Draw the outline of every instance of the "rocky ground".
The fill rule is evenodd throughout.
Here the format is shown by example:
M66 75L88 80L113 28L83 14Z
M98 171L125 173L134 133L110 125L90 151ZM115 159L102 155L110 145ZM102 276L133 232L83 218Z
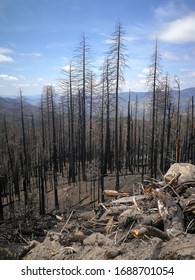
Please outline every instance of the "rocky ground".
M93 260L126 259L135 260L140 259L145 260L184 259L186 260L195 259L195 210L194 206L195 198L195 188L194 183L188 184L179 181L183 180L185 171L182 168L182 172L175 182L170 183L175 177L176 171L170 179L171 174L161 182L153 184L148 183L142 190L143 185L139 183L141 177L132 175L123 179L123 192L116 194L110 190L113 183L111 178L107 179L108 194L104 203L97 204L95 209L90 205L89 201L84 201L80 205L70 208L65 212L61 212L57 213L51 212L43 217L28 217L15 219L15 221L6 221L0 224L0 259L44 260ZM165 217L158 208L160 202L164 201L164 206L163 210L169 212ZM159 192L165 196L158 196Z

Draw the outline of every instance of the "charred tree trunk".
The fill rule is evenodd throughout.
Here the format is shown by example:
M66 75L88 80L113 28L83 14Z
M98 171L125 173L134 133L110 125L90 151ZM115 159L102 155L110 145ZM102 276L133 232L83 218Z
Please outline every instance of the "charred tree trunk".
M54 194L55 208L58 209L59 209L58 194L58 189L57 191L58 184L57 175L58 169L57 152L56 135L56 129L55 116L54 99L54 90L52 86L50 87L51 101L52 118L53 136L53 170L54 188Z
M179 158L180 152L180 85L178 80L176 80L176 81L178 88L178 95L177 110L177 116L176 131L176 162L179 162L180 160L180 156Z
M165 171L167 171L170 166L170 147L171 131L171 109L172 105L169 101L168 107L168 111L167 124L167 139L166 143L167 143L166 151L165 166Z
M194 128L194 96L192 96L191 103L191 126L190 141L190 159L191 163L193 163L194 165L195 161L195 142L194 135L195 137Z
M103 140L104 136L103 132L104 124L104 95L102 92L102 96L101 113L101 119L100 136L100 179L101 195L101 201L104 202L104 194L103 196L104 188L104 147L103 142L104 142Z
M138 111L137 113L138 109L138 98L136 95L135 108L135 112L134 127L134 137L133 144L134 142L133 149L133 161L134 169L137 169L138 168L137 155L137 115Z
M104 164L104 174L107 174L108 168L111 172L111 145L110 126L110 68L109 70L110 66L109 59L106 60L105 71L105 77L102 78L105 80L106 86L105 85L106 91L106 101L105 99L106 107L106 128L105 141L105 145Z
M1 188L0 190L0 220L3 220L4 218L3 207L2 203L2 199Z
M127 131L126 136L127 134L126 143L126 174L127 172L127 171L131 171L130 158L131 155L130 154L131 149L130 148L130 132L131 128L130 121L131 123L130 112L130 92L129 94L128 106L127 121Z
M24 167L23 174L24 172L23 186L25 202L25 205L29 204L28 203L28 190L29 181L28 172L29 174L28 166L27 153L26 136L25 131L24 114L23 97L21 89L20 90L19 94L20 102L20 110L21 116L22 134L23 152L24 156L23 169Z
M166 120L167 104L167 92L168 88L167 83L166 81L164 96L164 101L163 118L162 130L161 141L160 158L160 168L161 172L165 173L164 172L164 157L165 141L165 128Z
M69 172L72 182L73 183L74 183L76 179L75 178L75 155L74 138L74 117L73 100L72 83L72 68L70 63L69 80L69 90L70 96L69 100L70 104L70 172Z

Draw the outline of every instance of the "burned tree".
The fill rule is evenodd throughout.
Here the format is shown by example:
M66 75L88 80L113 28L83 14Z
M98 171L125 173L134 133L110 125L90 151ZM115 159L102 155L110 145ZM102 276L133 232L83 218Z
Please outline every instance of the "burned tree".
M127 65L127 58L125 42L125 36L126 34L119 20L116 24L114 33L112 34L110 46L108 53L109 60L111 64L112 73L114 81L115 93L115 132L114 141L115 149L114 147L115 155L115 163L116 181L115 190L119 190L120 186L119 181L119 141L118 136L119 138L118 116L119 112L118 105L119 93L121 84L124 82L124 70Z
M48 111L47 110L48 122L48 129L50 133L51 131L52 133L52 137L49 132L49 137L48 141L49 141L50 159L50 162L53 174L54 190L54 204L56 209L60 208L59 207L58 196L58 189L57 191L58 183L57 175L58 169L58 164L57 149L57 145L56 126L56 119L55 106L55 102L54 97L55 99L55 90L53 86L52 85L48 85L44 87L44 91L46 96L47 103L47 107ZM50 124L52 130L50 131Z
M22 164L22 168L24 176L23 182L23 186L25 201L25 205L29 204L28 203L28 197L30 180L29 179L28 159L28 155L26 139L26 134L24 116L24 100L21 88L19 92L20 108L21 117L22 135L22 142L23 156L24 158Z
M82 36L78 46L76 50L76 53L74 61L75 64L77 84L79 89L81 109L81 145L80 147L82 168L82 177L83 181L86 181L86 153L87 155L86 148L86 97L88 92L89 94L90 90L90 78L89 80L90 75L91 51L90 47L87 42L87 40L85 34L82 34Z
M154 155L155 157L154 151L155 147L156 135L156 98L157 90L159 83L159 79L161 71L160 62L160 55L158 49L158 44L156 39L155 49L152 58L152 63L149 67L149 73L147 79L147 81L149 89L152 93L152 132L151 139L150 158L150 170L151 176L152 178L155 174L154 175L155 160Z

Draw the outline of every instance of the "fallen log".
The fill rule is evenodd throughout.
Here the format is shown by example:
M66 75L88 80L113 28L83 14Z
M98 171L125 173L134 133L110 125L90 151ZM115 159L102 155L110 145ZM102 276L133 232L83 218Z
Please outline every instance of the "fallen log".
M19 255L18 259L19 257L19 261L20 260L25 256L29 253L28 252L34 248L39 244L41 243L37 242L39 241L33 240L27 245L29 246L25 246L22 251Z
M142 214L139 210L134 207L129 207L129 209L128 209L119 215L121 216L118 217L118 221L123 228L127 226L129 224L140 222L142 219Z
M159 213L163 221L164 226L164 230L168 235L170 237L174 236L174 232L183 232L184 230L184 217L183 212L180 206L176 200L167 192L163 191L163 189L156 189L152 191L154 195L157 200L157 202Z
M131 195L132 194L124 192L120 192L113 190L104 190L103 193L104 196L113 197L126 197Z
M61 237L59 243L64 246L71 246L73 242L74 243L77 242L78 244L78 242L82 244L84 239L86 238L86 235L83 233L82 235L74 234L68 234Z
M111 202L111 204L135 204L135 198L136 200L137 201L143 201L147 199L147 196L145 195L137 195L135 196L123 197L118 199Z
M144 225L153 226L157 228L163 228L163 224L162 219L159 213L157 212L158 213L146 214L145 213L142 215L141 224Z
M163 187L162 188L163 190L168 187L172 186L175 182L177 182L179 178L181 175L180 171L179 173L178 171L175 176L169 181L171 182L169 182Z
M80 226L83 228L89 229L96 228L100 228L105 227L107 223L108 223L110 219L108 218L104 219L106 220L101 220L100 222L96 220L92 220L85 222Z
M192 214L195 214L195 199L193 199L189 201L188 202L185 206L183 210L184 213L187 213L192 212Z
M29 236L34 235L38 237L45 237L46 236L46 232L39 231L32 229L27 230L25 229L21 229L21 234Z
M118 205L114 206L116 205L113 206L108 208L107 212L107 216L118 216L123 212L129 208L129 206L127 205L122 205L116 206Z
M170 240L170 237L164 232L155 227L151 226L143 225L145 226L143 226L139 228L135 228L130 231L130 232L135 238L144 237L142 236L147 235L149 237L157 237L163 240Z
M113 215L106 225L105 228L107 234L112 232L112 230L116 228L116 224L114 222L114 218Z

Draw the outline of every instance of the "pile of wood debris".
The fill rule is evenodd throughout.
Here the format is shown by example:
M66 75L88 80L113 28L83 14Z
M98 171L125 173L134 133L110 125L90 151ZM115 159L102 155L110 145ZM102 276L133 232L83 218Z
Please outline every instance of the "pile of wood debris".
M65 220L63 215L55 217L59 221L55 231L48 232L44 241L40 243L33 241L28 244L21 253L19 259L195 259L195 166L191 164L181 163L172 165L161 181L145 179L143 183L135 183L133 187L133 193L118 192L113 190L104 190L105 203L100 203L97 209L83 212L73 210Z
M185 176L180 172L180 168L178 168L177 172L172 176L173 173L168 172L165 176L163 181L145 181L146 185L139 185L138 195L129 196L127 193L121 194L114 191L105 190L105 195L110 196L123 197L111 202L111 205L115 205L114 207L110 207L105 213L106 216L113 215L117 209L121 209L121 204L125 205L126 208L128 204L130 206L118 216L118 224L124 226L131 223L131 228L129 232L135 237L140 237L144 235L158 237L164 240L168 240L176 234L180 232L189 232L193 233L195 230L194 216L195 212L195 195L190 187L192 192L190 194L189 183L191 187L194 183L192 180L179 182L179 178ZM111 224L112 218L105 227ZM179 167L181 167L178 164L173 167ZM194 171L195 173L195 167L193 165ZM170 176L171 180L167 180ZM188 195L186 192L188 189Z
M119 192L111 190L105 190L103 194L107 197L115 198L105 204L101 203L97 209L95 209L96 215L91 219L81 225L82 230L86 235L90 232L97 232L109 234L112 232L118 233L120 229L123 234L126 228L129 230L119 239L115 236L119 243L133 237L137 238L145 236L152 237L158 237L164 240L168 240L182 232L195 233L195 166L191 164L174 164L165 175L163 181L145 180L143 185L140 183L134 184L133 196L129 193Z

